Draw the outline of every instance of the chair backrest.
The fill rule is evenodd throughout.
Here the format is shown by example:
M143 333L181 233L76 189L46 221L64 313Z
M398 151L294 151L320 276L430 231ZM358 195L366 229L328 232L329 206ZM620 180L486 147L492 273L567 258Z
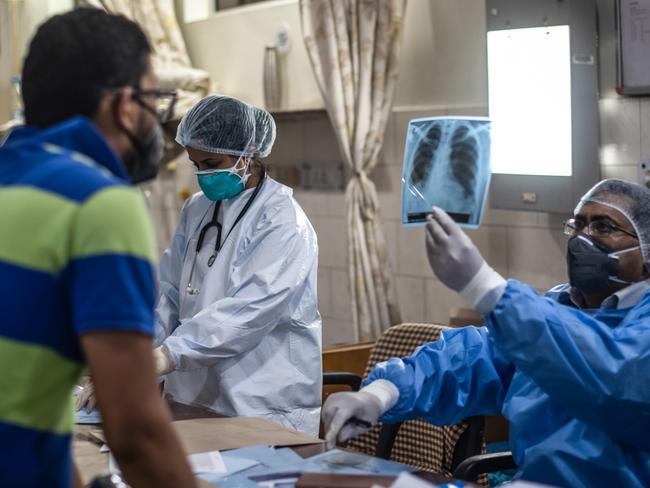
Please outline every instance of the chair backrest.
M422 420L411 420L403 423L400 427L392 449L390 459L431 472L451 474L455 447L460 437L467 428L467 422L446 426L436 426ZM399 324L390 328L379 338L371 351L365 373L366 377L375 365L392 357L401 357L411 355L416 348L426 343L438 340L441 332L449 327L429 324L411 324ZM379 437L381 423L365 434L351 440L346 447L374 456Z

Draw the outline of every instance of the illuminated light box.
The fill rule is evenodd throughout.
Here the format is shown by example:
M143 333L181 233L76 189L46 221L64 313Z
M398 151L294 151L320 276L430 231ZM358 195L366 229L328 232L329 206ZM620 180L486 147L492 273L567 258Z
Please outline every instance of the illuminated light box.
M494 173L559 176L568 176L572 175L570 36L569 25L491 31L487 34L489 94L489 114L492 121L493 140L492 169Z
M486 34L488 114L492 122L492 175L490 185L490 206L497 208L567 214L571 212L579 198L600 178L599 144L598 64L596 4L591 0L486 0Z

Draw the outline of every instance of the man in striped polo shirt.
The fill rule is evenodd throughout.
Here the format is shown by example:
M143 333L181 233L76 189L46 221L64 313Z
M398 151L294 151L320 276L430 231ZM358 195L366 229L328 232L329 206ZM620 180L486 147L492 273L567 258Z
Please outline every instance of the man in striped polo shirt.
M26 126L15 130L0 148L0 376L0 487L67 487L73 484L71 437L73 422L72 389L85 365L93 377L108 443L130 486L195 486L181 446L169 424L170 415L158 392L152 348L154 289L154 244L150 221L140 193L130 183L154 177L160 153L161 134L156 108L162 96L150 63L150 45L137 25L121 16L112 16L96 9L82 9L49 19L39 29L31 43L22 73Z

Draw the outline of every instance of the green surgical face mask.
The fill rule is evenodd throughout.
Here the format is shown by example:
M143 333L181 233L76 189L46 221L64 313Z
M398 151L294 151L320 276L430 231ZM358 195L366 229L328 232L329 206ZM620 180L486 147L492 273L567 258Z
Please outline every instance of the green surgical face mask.
M243 191L250 174L245 174L243 177L238 174L239 158L233 167L225 169L219 169L200 171L194 172L197 176L199 185L201 189L208 199L212 201L217 201L234 198Z

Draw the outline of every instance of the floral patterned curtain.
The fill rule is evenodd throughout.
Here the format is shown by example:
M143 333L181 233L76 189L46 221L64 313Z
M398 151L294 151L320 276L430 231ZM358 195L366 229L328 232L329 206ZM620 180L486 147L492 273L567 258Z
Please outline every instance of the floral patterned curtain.
M377 163L393 102L398 72L398 62L406 0L300 0L301 20L304 40L319 87L338 141L342 156L351 170L352 175L346 189L349 269L354 322L357 340L373 340L389 326L401 322L391 280L391 272L381 225L379 206L375 186L368 176Z
M162 90L173 89L178 92L178 99L175 111L174 118L180 119L184 113L203 97L214 90L207 72L192 68L185 44L175 13L173 0L77 0L77 6L90 6L103 9L111 13L124 15L138 23L147 35L154 49L154 54L152 58L154 69L159 78Z

